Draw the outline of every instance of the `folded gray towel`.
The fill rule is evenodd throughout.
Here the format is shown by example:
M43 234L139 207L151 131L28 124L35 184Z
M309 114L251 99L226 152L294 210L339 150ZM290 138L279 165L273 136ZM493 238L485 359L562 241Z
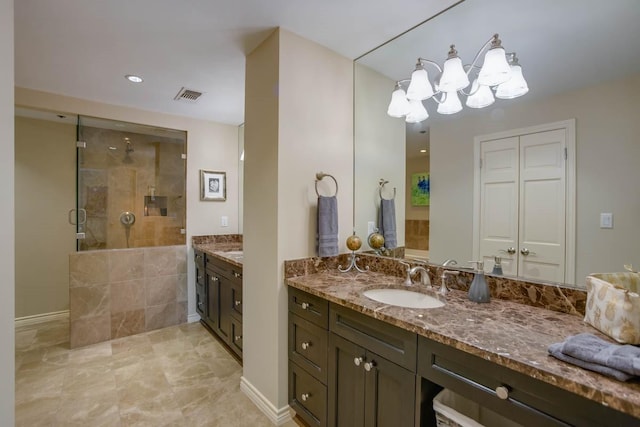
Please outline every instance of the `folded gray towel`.
M626 373L630 375L640 376L640 348L632 345L623 345L609 342L589 333L584 333L566 338L563 349L563 353L567 355L590 363L594 363L612 368Z
M317 250L318 256L323 257L335 256L339 254L338 241L338 219L337 200L336 196L327 197L323 196L318 196L317 221Z
M395 208L395 203L394 199L381 199L378 224L379 232L384 238L384 247L387 249L392 249L397 247L396 221Z
M584 368L616 379L620 381L627 381L633 377L625 373L609 367L594 363L587 362L583 360L575 358L564 353L563 352L564 342L560 343L556 343L549 346L548 351L550 355L562 361Z

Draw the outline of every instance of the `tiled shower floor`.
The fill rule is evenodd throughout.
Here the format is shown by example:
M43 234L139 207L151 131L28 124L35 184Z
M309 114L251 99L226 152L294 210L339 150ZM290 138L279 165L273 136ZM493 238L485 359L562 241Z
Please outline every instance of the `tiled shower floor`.
M84 426L148 426L152 427L171 426L189 427L194 426L272 426L269 421L239 389L242 368L199 323L184 324L76 349L69 350L68 320L44 323L16 328L16 426ZM286 427L297 426L292 421Z

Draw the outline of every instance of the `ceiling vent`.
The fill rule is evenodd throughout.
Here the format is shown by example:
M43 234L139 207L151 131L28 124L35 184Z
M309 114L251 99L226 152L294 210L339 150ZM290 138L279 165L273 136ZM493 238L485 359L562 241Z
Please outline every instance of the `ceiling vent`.
M174 98L174 100L179 101L183 101L187 102L194 103L201 97L203 93L195 90L188 89L183 87Z

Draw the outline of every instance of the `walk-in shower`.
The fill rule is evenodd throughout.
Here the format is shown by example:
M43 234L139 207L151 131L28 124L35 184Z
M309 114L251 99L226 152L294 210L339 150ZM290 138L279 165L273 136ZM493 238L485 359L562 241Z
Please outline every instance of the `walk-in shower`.
M114 249L185 244L185 208L186 132L83 116L78 117L77 179L77 206L73 218L77 224L78 250Z

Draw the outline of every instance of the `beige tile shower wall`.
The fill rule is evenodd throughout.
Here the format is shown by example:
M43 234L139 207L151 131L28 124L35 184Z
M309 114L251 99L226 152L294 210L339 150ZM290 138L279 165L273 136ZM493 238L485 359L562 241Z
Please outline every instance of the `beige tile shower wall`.
M79 252L71 254L69 258L70 310L70 346L74 348L187 322L187 246L176 246Z

